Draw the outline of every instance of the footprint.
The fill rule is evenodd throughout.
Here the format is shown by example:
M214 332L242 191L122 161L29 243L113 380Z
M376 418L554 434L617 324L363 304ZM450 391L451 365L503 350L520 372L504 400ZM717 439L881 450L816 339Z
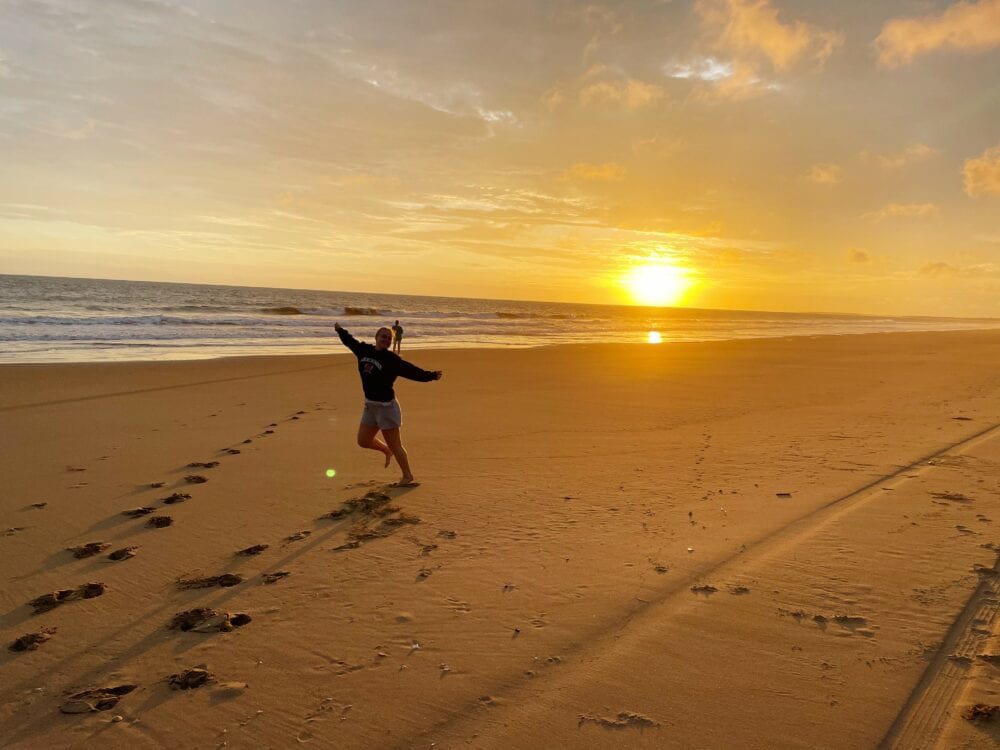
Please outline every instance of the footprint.
M183 502L191 498L191 494L176 492L161 500L162 502L169 505Z
M6 529L4 533L5 536L11 536L20 532L26 529L28 527L11 527Z
M184 670L180 673L171 675L166 679L172 689L194 689L214 681L214 677L207 669L206 665L202 664L192 668Z
M231 448L224 451L229 455L237 455L241 453L240 449L235 449Z
M728 590L730 594L735 595L745 595L750 593L750 589L744 586L738 586L730 586Z
M172 517L168 516L154 516L149 518L146 524L148 527L155 528L164 528L172 525L173 521Z
M264 544L257 544L237 551L235 554L245 556L251 556L259 554L268 549L270 545Z
M62 590L45 594L29 601L27 605L34 608L34 615L46 612L69 601L94 598L102 595L105 590L105 586L102 582L84 583L74 589Z
M80 559L90 557L99 554L111 547L111 544L103 542L90 542L80 546L69 548L66 549L73 553L74 558Z
M594 723L604 728L611 729L617 729L636 728L641 729L660 727L659 723L645 716L631 712L619 712L615 718L611 719L600 717L585 715L580 714L578 726L581 726L586 723Z
M129 546L113 551L107 556L109 560L119 561L135 557L138 546Z
M156 508L147 506L139 507L123 511L121 514L130 517L140 517L155 512Z
M218 576L186 579L178 579L176 582L179 588L184 589L209 588L217 585L221 587L231 587L241 583L244 579L240 575L227 573Z
M209 469L214 468L220 465L218 461L211 461L209 462L192 462L186 465L189 468L202 468Z
M175 614L167 629L178 629L182 631L191 631L203 633L218 631L223 632L229 632L250 622L252 618L244 613L220 613L213 609L207 608L196 608Z
M35 650L43 643L50 639L52 635L56 632L56 628L48 628L35 632L26 634L19 637L8 647L10 651L21 652Z
M128 694L136 689L138 685L126 684L113 687L91 689L73 695L59 708L62 713L71 714L86 713L109 710L117 704L121 696Z
M185 481L192 484L197 484L204 483L208 481L205 477L198 475L188 475L184 477Z
M698 594L702 594L706 596L706 597L717 592L719 590L715 587L707 584L699 585L692 586L690 590L694 593Z
M272 584L291 574L289 571L276 571L274 572L261 574L264 584Z
M297 532L285 538L285 544L306 539L307 537L311 535L311 531L307 530L302 530L304 531Z

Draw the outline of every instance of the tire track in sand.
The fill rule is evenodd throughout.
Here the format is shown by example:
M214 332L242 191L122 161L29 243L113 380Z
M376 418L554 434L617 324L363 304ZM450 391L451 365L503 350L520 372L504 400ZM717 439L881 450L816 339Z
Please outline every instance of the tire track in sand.
M943 736L949 723L958 718L957 709L967 685L967 674L990 637L1000 632L1000 550L992 568L978 568L981 580L963 609L950 628L942 644L880 745L884 749L896 748L919 749L936 747Z
M569 658L585 658L590 667L600 654L612 650L628 630L633 630L648 622L653 628L663 616L661 608L673 599L688 596L690 585L702 580L723 577L735 565L739 565L743 573L750 566L763 563L784 551L807 540L832 521L883 496L882 488L890 484L896 488L934 469L933 460L946 454L965 452L1000 436L1000 423L994 423L972 434L934 450L847 493L834 498L790 522L746 543L740 550L724 557L708 567L691 574L663 589L659 595L640 602L623 614L615 624L561 652L563 663ZM455 707L451 716L408 737L398 747L411 746L425 740L440 739L440 734L455 729L474 714L475 703ZM500 678L491 688L491 696L502 700L511 709L531 698L521 693L526 683L519 677ZM552 676L556 681L573 680L566 672ZM972 622L976 607L970 607L968 622ZM951 630L961 633L963 629L956 623ZM983 590L982 582L976 591Z

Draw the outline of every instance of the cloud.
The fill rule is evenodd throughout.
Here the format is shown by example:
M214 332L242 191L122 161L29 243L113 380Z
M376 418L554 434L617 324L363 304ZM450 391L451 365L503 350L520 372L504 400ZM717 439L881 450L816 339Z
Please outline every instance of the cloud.
M864 264L870 262L870 254L864 250L856 248L852 248L847 251L847 257L850 262L855 263Z
M769 0L697 0L695 8L712 39L714 46L725 50L738 58L766 58L776 71L787 71L804 59L821 65L843 41L843 35L838 32L822 30L801 21L782 23L777 9L771 6Z
M926 264L919 269L919 275L924 276L937 278L940 277L952 277L960 274L960 269L945 262L936 262Z
M688 63L670 63L664 66L663 71L668 77L680 79L696 79L713 82L725 79L734 75L733 63L710 56L708 57L700 58Z
M974 51L984 50L1000 45L1000 0L980 0L980 2L959 2L938 13L912 18L894 18L886 22L875 42L880 64L890 68L895 68L912 62L917 56L941 49L954 49Z
M918 217L922 218L936 215L940 212L937 205L930 203L926 203L918 204L914 203L908 204L901 204L893 203L887 205L876 211L863 214L864 218L879 220L896 217Z
M842 178L842 169L839 165L830 163L812 165L806 176L806 179L817 184L831 185L839 183Z
M634 110L651 104L663 97L663 90L655 84L650 84L634 79L629 79L619 82L602 81L588 85L581 89L579 93L579 100L582 105L603 104L612 103L621 105L628 109Z
M613 163L598 164L578 163L573 165L560 176L560 180L565 181L617 182L623 180L625 176L625 169L620 165Z
M965 191L969 196L976 197L989 194L1000 195L1000 146L987 149L980 157L966 160L963 166L964 184Z
M939 153L938 151L922 143L917 142L908 146L901 151L893 154L883 155L878 155L877 159L882 166L890 169L903 167L909 164L924 160Z

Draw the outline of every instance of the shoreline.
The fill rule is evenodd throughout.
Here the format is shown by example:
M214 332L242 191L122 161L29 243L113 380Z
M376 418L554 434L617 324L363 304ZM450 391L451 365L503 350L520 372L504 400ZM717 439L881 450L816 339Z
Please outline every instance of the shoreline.
M353 443L362 401L353 356L309 355L161 362L0 365L0 428L11 438L0 462L8 487L0 502L0 564L0 634L7 644L31 630L57 629L35 652L1 654L0 733L14 749L97 740L123 747L304 742L340 746L604 747L618 739L634 747L875 745L921 726L949 746L989 747L997 733L959 717L969 703L995 701L1000 679L982 655L1000 654L1000 626L968 631L969 612L995 605L995 580L976 573L1000 565L1000 381L1000 330L816 336L669 344L568 344L517 350L417 350L416 364L446 372L440 383L397 382L407 448L421 487L386 488L396 474ZM198 605L253 617L235 632L177 632L165 627L173 615ZM58 713L66 692L124 683L139 685L110 711L68 716ZM24 604L37 596L92 581L105 583L106 593L35 616ZM97 541L139 547L133 560L75 559L66 548ZM217 681L197 690L171 691L162 678L205 662ZM180 590L176 579L239 572L245 581L231 588ZM382 517L359 510L328 516L370 492L385 492L395 510ZM146 504L174 519L169 529L150 529L121 511ZM256 543L270 546L256 557L234 554ZM161 501L173 491L192 495L174 506ZM261 573L290 572L288 578L266 585Z
M668 338L656 343L645 341L544 342L535 344L511 345L486 344L469 346L416 346L405 351L424 353L479 351L503 352L538 349L612 346L641 347L666 347L684 345L707 345L740 342L758 342L808 340L831 338L912 335L944 335L970 333L988 333L1000 331L1000 320L995 328L963 328L936 330L876 331L832 333L805 333L801 334L670 341ZM339 342L333 339L330 343L331 352L224 354L213 356L168 359L110 359L100 360L90 359L17 362L0 360L0 369L10 367L80 365L130 365L209 362L241 360L314 358L335 355Z

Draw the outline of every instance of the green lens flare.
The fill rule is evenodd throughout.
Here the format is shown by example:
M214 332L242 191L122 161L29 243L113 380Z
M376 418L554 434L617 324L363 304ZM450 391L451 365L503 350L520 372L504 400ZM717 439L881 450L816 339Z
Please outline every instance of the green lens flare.
M336 470L331 468L327 469L325 473L328 478L332 478L336 476Z

